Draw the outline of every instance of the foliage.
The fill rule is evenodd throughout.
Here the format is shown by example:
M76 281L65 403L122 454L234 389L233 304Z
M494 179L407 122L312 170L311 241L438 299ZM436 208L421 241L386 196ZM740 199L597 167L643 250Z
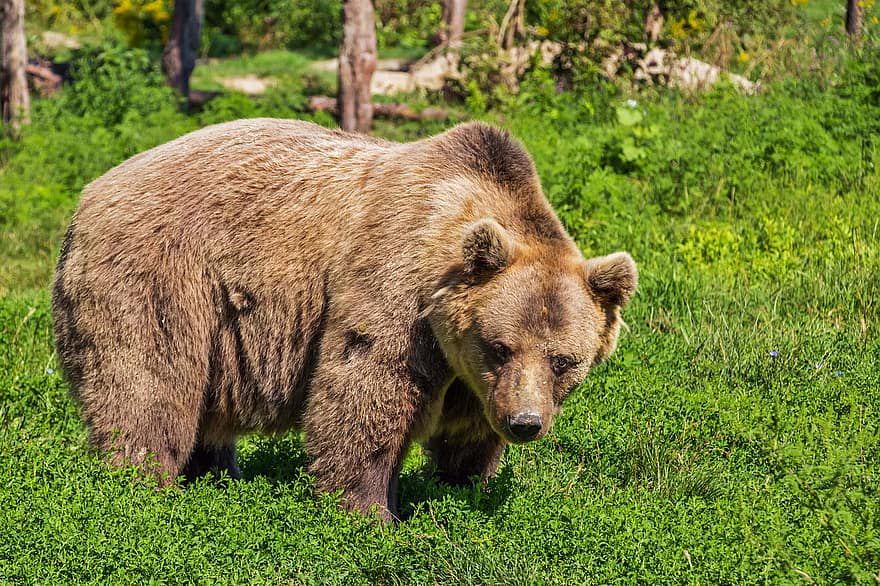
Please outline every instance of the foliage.
M58 30L70 34L78 34L83 32L90 23L109 18L115 5L115 0L28 0L26 8L26 19L39 25L40 29Z
M840 67L840 48L846 41L842 26L841 4L825 0L776 0L769 2L750 0L727 2L712 0L661 1L665 15L664 26L658 44L678 54L686 54L763 83L796 76L833 75ZM535 0L527 3L526 18L528 40L548 40L559 44L561 50L552 68L558 85L565 89L592 84L602 75L609 58L619 58L622 50L628 58L619 63L622 84L631 82L629 72L648 47L644 42L645 15L654 1L615 2L604 0ZM514 90L523 75L510 75L509 58L497 49L497 31L507 3L488 1L469 4L469 29L482 29L486 34L468 37L462 52L462 77L452 87L459 95L468 96L479 90L476 101L485 101L490 108L503 100L503 92ZM865 37L874 38L880 31L880 17L873 13L877 7L865 3Z
M240 1L218 0L205 0L205 23L208 49L211 56L220 56L243 49L251 51L285 47L290 48L320 48L335 47L341 39L341 3L337 0L248 0Z
M164 79L155 62L147 51L122 49L117 46L109 46L96 51L86 50L71 62L73 84L69 91L64 92L56 104L58 111L68 115L98 117L102 127L111 127L121 124L127 116L146 116L173 108L173 92L164 86Z
M270 96L300 103L300 110L304 109L304 96L318 94L335 94L337 81L335 72L319 70L312 67L313 61L301 52L279 50L214 61L199 65L194 71L192 81L193 86L201 90L214 91L224 91L222 80L230 78L252 76L259 78L269 78L275 85L267 92Z
M794 72L807 72L816 68L832 69L835 54L843 38L837 0L735 0L671 0L662 3L666 16L660 43L760 80L778 79ZM307 50L327 58L335 54L341 38L340 0L207 0L201 48L202 56L219 57L276 49ZM645 13L653 1L565 0L529 0L526 10L527 38L560 42L565 48L557 64L557 74L568 85L589 82L605 58L623 46L642 42ZM37 0L29 6L30 30L52 28L96 43L122 35L132 47L143 47L157 53L166 37L172 5L171 0ZM377 40L381 53L415 58L428 49L438 29L441 12L440 0L375 0ZM472 78L483 93L489 92L504 63L496 63L495 39L508 6L507 0L470 0L466 16L466 30L471 33L465 52L466 78L458 91L464 94ZM866 2L865 29L869 36L880 31L876 5Z
M664 42L696 49L706 48L718 42L721 31L725 29L730 37L725 41L738 45L745 38L758 34L775 39L781 38L789 28L801 23L803 16L800 3L789 0L739 0L733 1L711 0L668 0L660 3L664 14L664 30L662 36ZM569 43L587 43L596 51L621 42L634 43L643 40L645 17L655 0L638 0L627 2L617 2L606 0L538 0L529 3L528 22L533 25L540 36Z
M431 39L436 35L440 25L442 9L441 2L429 0L378 0L373 3L376 10L377 43L380 50L392 47L425 49L429 47Z
M167 38L173 6L169 0L120 0L114 8L113 12L116 26L126 35L129 45L133 47L139 47L147 43L162 45Z
M243 49L252 51L278 48L309 49L331 53L335 51L341 40L341 2L317 0L247 0L243 2L226 0L206 0L207 41L210 55L222 56ZM441 7L440 2L427 0L376 0L374 4L377 39L379 49L426 49L439 26Z

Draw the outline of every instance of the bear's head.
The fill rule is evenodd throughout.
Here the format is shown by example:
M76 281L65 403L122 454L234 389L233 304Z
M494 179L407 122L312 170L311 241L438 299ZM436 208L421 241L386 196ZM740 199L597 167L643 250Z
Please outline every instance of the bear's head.
M428 320L456 376L478 396L488 422L499 435L517 444L545 436L564 399L586 376L590 369L613 353L621 324L620 311L637 288L637 270L633 259L624 251L586 261L569 238L548 242L519 238L493 218L483 218L466 226L460 242L460 258L451 271L452 275L434 294Z

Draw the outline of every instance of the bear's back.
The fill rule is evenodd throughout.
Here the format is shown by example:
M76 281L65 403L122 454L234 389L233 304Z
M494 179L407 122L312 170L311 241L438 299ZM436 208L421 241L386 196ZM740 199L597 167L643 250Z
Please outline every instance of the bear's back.
M92 249L92 258L144 258L138 248L203 249L212 257L230 250L242 250L258 238L265 240L258 249L267 254L282 242L289 242L289 234L311 234L313 247L331 241L348 222L345 212L367 204L356 185L366 171L378 165L381 159L402 145L332 130L307 122L270 119L248 119L210 126L137 155L107 172L84 189L74 220L77 247Z
M142 204L185 197L186 205L191 206L204 197L235 194L246 195L248 184L258 185L263 193L274 185L282 185L297 176L319 176L327 173L328 160L357 155L373 159L394 144L325 128L309 122L263 118L238 120L206 127L134 156L109 171L84 188L80 204L81 209L104 202L118 203L124 200Z

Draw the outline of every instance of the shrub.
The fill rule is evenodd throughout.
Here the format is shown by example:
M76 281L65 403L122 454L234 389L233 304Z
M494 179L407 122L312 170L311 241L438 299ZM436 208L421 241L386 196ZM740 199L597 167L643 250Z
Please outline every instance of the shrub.
M250 51L277 48L306 48L317 49L335 47L341 39L341 3L337 0L245 0L241 1L221 0L205 0L205 25L207 40L206 44L213 56L222 56L223 51L229 51L235 47L234 38L241 49Z
M130 47L141 47L146 45L154 47L161 46L167 38L169 24L172 16L173 4L170 0L120 0L113 10L115 24L126 36Z
M106 46L100 49L84 51L72 61L71 66L73 81L70 88L64 92L58 101L57 111L70 115L88 116L98 119L101 126L111 127L120 123L128 116L144 116L174 108L175 100L172 90L167 87L155 59L146 51L139 49L127 49L116 46Z

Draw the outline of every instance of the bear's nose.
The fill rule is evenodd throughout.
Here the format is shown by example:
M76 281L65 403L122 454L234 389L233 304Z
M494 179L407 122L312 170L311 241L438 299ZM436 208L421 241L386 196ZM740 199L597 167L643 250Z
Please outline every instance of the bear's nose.
M522 441L527 441L535 438L542 429L542 422L540 414L529 412L525 412L508 418L508 426L513 436Z

